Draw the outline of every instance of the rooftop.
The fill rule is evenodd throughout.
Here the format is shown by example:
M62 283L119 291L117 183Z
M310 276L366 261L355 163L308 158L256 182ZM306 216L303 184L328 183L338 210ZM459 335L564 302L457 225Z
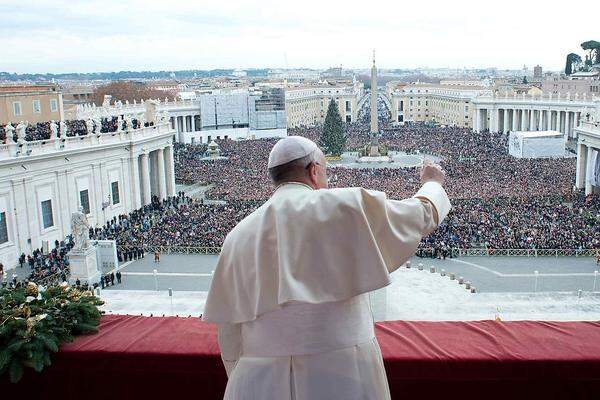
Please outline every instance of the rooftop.
M58 86L49 84L47 85L0 85L0 94L10 94L33 93L42 92L46 91L51 92L58 92Z

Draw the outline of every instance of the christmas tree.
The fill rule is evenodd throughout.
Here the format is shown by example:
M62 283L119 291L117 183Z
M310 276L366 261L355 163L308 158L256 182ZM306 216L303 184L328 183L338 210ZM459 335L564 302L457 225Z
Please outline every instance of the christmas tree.
M340 156L344 150L346 141L342 119L339 113L337 105L335 101L331 98L325 120L321 140L321 144L328 155L336 156Z

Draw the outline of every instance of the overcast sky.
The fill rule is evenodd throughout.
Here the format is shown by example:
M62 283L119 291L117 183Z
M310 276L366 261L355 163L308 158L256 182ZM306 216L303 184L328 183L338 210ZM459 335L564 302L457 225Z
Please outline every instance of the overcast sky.
M578 45L585 40L600 40L597 18L600 13L600 1L550 2L519 0L485 1L456 0L448 1L259 0L188 0L104 0L100 1L66 0L38 1L20 0L0 0L0 71L19 72L92 72L97 71L288 67L324 68L341 65L347 68L369 68L372 50L376 49L378 66L382 68L446 67L493 67L514 69L541 64L546 71L563 69L565 57L569 52L584 53Z

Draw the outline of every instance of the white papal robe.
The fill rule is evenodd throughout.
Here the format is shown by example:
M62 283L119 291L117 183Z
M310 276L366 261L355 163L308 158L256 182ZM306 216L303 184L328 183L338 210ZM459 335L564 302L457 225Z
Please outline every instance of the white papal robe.
M445 191L439 183L427 182L413 198L400 201L387 199L385 193L358 188L327 189L315 190L299 182L281 185L269 200L238 224L226 237L212 281L202 320L218 323L218 338L223 360L229 379L224 399L288 400L345 399L389 399L390 395L380 350L374 334L373 320L367 293L390 284L389 274L411 257L421 239L436 227L436 217L441 223L451 208Z

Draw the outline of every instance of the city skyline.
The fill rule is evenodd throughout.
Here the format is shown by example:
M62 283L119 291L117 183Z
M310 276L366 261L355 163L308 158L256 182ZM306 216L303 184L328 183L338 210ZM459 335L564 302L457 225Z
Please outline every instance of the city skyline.
M600 9L593 1L581 1L576 9L541 7L510 0L500 9L482 9L474 2L467 0L445 4L390 4L371 13L363 2L346 2L342 4L320 3L312 0L290 4L266 0L223 4L219 3L172 1L167 4L152 1L144 2L88 1L75 4L62 0L44 2L0 0L0 11L8 17L0 27L0 39L4 45L1 71L13 73L46 73L197 69L302 68L323 69L334 66L352 69L366 69L373 47L377 48L378 66L382 69L412 69L420 67L463 69L481 68L516 69L539 64L546 70L562 70L566 55L571 52L584 54L579 43L596 38L593 24L577 22L583 9ZM557 29L572 20L569 29Z

